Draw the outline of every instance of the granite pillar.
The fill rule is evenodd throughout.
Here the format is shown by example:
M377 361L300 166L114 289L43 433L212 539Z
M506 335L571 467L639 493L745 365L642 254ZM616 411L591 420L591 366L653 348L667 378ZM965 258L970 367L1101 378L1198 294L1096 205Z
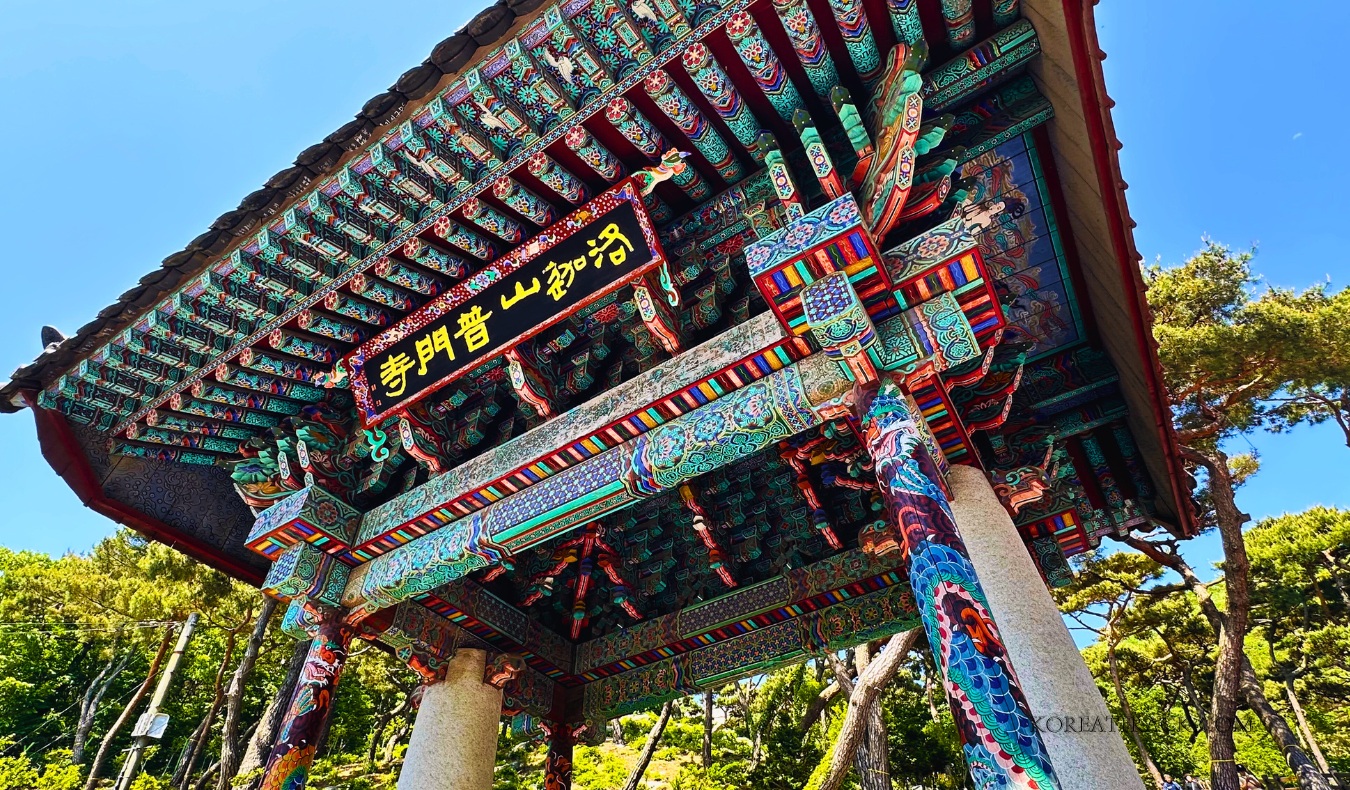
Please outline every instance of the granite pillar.
M952 496L951 509L972 565L979 575L988 605L1000 627L1004 646L1013 666L1021 669L1018 676L1022 690L1059 777L1062 790L1143 790L1145 786L1100 692L1016 528L984 473L972 467L958 466L951 469L948 480Z
M481 649L459 649L446 665L444 680L423 687L423 694L397 786L399 790L492 790L502 706L502 690L484 682L487 654Z

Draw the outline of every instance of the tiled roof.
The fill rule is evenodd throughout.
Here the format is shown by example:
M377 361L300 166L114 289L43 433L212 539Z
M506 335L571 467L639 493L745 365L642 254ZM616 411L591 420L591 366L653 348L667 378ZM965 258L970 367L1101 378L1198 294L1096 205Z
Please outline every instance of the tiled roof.
M266 221L306 195L311 184L336 173L345 162L362 150L378 132L405 120L487 50L499 45L545 5L545 0L497 0L457 32L440 42L423 62L402 74L389 90L369 99L352 119L319 142L301 151L292 164L275 174L258 189L243 198L238 207L219 216L207 230L162 260L161 264L54 349L39 354L33 362L20 366L0 389L0 412L14 412L23 407L16 399L24 390L39 390L134 321L179 286L198 275L240 237L259 228Z

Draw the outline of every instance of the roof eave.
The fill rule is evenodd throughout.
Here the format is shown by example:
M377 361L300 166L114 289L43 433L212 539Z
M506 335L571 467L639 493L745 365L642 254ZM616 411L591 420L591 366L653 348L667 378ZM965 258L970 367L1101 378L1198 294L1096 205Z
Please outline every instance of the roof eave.
M1130 409L1130 423L1154 479L1165 486L1170 513L1161 514L1187 536L1196 533L1197 526L1189 495L1191 483L1181 459L1152 328L1152 319L1129 213L1118 152L1122 146L1115 132L1110 110L1114 105L1106 91L1102 62L1106 56L1098 41L1092 0L1025 0L1024 9L1042 38L1043 56L1033 67L1033 74L1042 90L1056 106L1056 117L1047 125L1071 211L1062 220L1070 224L1081 251L1088 293L1079 295L1093 305L1098 321L1102 323L1101 341L1121 374L1122 390ZM1127 332L1109 332L1112 319L1129 325ZM1114 303L1124 310L1119 316L1111 308ZM1093 207L1100 206L1101 216L1092 216ZM1072 97L1077 97L1079 107L1069 107Z

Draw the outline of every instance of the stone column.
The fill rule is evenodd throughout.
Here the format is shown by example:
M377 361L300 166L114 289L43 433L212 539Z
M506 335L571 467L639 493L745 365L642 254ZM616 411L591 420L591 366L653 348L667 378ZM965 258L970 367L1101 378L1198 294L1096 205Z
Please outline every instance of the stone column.
M261 785L262 790L302 790L307 783L309 769L313 762L318 743L332 710L336 688L354 631L343 621L341 609L315 604L305 612L311 617L304 623L313 639L299 680L283 721L277 741L269 755Z
M459 649L447 664L444 680L425 686L397 787L401 790L491 790L502 706L502 690L484 682L487 654L482 649Z
M941 482L937 449L916 405L894 380L886 377L870 404L865 404L865 436L875 464L879 485L909 553L909 578L958 730L962 734L965 758L976 787L1058 790L1061 786L1016 677L998 628L960 535Z
M970 559L981 579L988 603L1002 630L1004 646L1014 667L1020 667L1021 688L1065 790L1144 790L1144 784L1104 701L1028 551L985 474L973 467L957 466L947 476L952 496L951 508Z

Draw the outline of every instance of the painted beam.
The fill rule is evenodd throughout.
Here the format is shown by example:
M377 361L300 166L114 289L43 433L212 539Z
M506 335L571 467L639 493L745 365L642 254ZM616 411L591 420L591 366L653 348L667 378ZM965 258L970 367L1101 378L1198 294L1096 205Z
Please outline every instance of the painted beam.
M852 386L833 362L820 353L805 359L599 455L354 569L341 601L357 619L416 596L610 513L674 488L681 483L772 446L776 442L822 424Z
M357 544L363 545L444 509L449 519L463 516L513 493L517 493L570 465L558 449L573 447L571 463L579 462L666 421L682 404L664 404L665 400L788 339L773 315L764 314L736 327L567 412L564 419L553 419L364 514ZM682 399L684 410L722 396L715 387L700 388Z
M980 89L1000 81L1040 52L1040 43L1035 31L1027 20L1023 19L977 44L955 58L925 74L921 93L926 111L933 112L943 111Z
M647 665L680 653L690 652L711 644L766 627L794 615L800 616L838 602L898 583L904 586L904 559L900 554L874 555L855 548L764 581L594 639L577 644L575 670L582 680L589 682Z
M756 674L821 651L837 650L915 628L920 624L920 617L903 572L891 572L856 586L854 593L835 594L837 602L813 611L797 612L795 607L784 607L757 621L766 620L762 626L669 658L594 681L585 686L583 709L587 721L599 722L698 691L714 689L736 679Z

